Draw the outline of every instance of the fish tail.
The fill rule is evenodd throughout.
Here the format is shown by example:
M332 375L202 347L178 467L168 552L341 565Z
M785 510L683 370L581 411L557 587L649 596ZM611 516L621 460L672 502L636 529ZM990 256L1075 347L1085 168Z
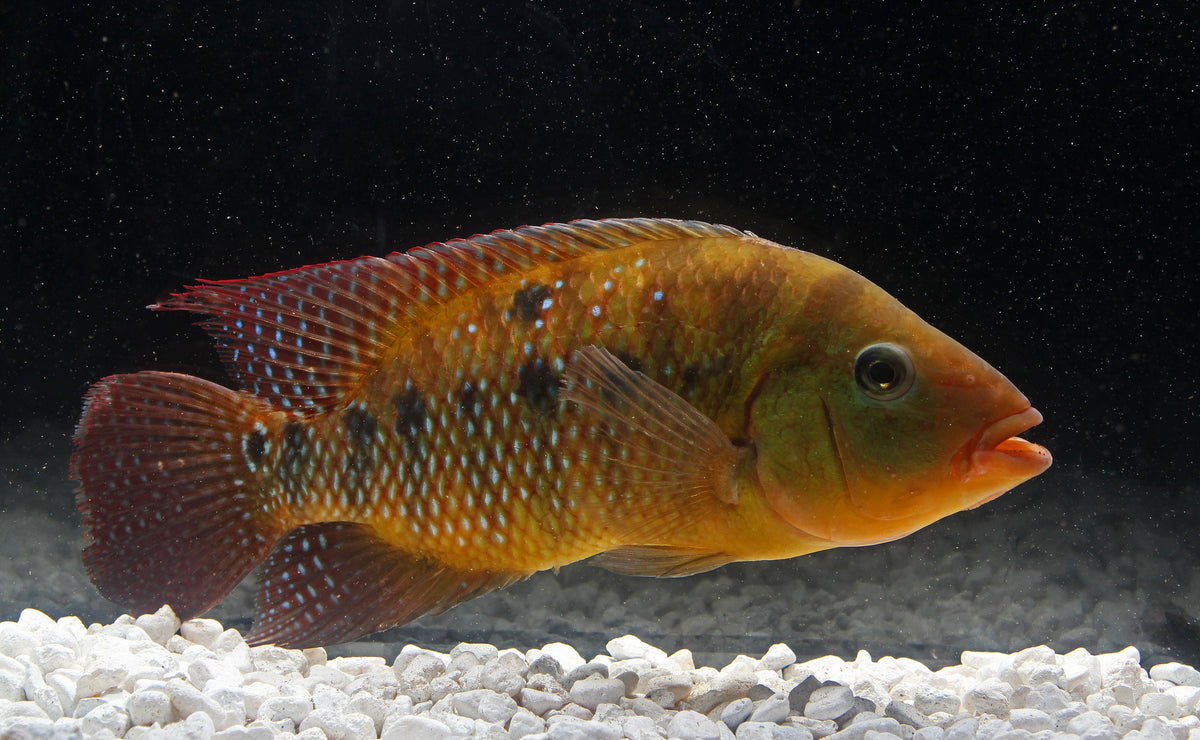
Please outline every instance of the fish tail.
M286 532L276 507L275 484L261 466L264 423L273 412L262 400L192 376L156 371L106 377L89 390L75 436L76 450L71 460L71 475L78 485L77 501L85 529L83 560L90 578L104 596L127 607L149 613L167 602L184 620L208 610L232 590L256 564L263 561Z

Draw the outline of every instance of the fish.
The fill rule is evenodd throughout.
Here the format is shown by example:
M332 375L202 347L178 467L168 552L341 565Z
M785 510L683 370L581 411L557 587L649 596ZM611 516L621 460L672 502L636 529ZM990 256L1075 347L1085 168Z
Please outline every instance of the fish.
M982 505L1049 467L1049 451L1018 436L1043 418L1005 376L854 271L823 257L723 225L681 220L634 218L550 223L237 280L200 281L149 308L198 313L237 388L184 374L151 370L103 377L86 393L70 465L84 528L83 564L102 596L144 612L168 604L185 620L212 608L255 568L260 568L249 643L299 647L351 641L582 559L625 575L673 577L705 572L731 562L784 559L840 546L864 546L898 539L951 514Z

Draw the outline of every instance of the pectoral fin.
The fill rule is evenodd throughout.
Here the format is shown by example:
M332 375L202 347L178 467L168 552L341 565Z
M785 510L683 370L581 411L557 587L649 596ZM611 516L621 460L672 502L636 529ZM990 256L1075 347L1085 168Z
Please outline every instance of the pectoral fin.
M735 471L747 451L732 444L716 423L679 395L625 364L606 349L588 345L576 351L565 377L564 398L582 409L600 424L600 430L628 452L611 457L614 469L625 469L629 481L680 497L679 503L705 496L728 505L735 505L738 500ZM654 506L663 506L663 501L659 498L647 502Z

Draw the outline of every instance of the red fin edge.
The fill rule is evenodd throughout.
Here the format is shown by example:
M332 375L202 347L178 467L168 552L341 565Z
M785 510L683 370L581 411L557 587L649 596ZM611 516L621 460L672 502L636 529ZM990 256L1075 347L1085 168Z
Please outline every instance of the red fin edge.
M261 401L198 378L171 373L143 372L107 377L90 388L75 436L76 449L71 460L71 476L78 483L77 504L83 516L84 542L83 561L90 578L104 596L132 609L150 613L166 602L184 619L206 611L223 598L267 554L282 535L278 522L263 509L261 483L250 468L242 449L245 435L252 430L255 417L267 411Z

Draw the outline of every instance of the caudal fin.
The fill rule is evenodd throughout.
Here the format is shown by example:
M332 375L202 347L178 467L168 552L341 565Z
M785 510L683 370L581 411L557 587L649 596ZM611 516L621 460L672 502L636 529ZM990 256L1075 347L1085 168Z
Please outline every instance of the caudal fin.
M264 401L192 376L156 371L106 377L89 390L75 436L76 450L71 460L71 477L78 482L77 502L85 529L84 563L90 578L104 596L132 609L152 611L167 602L184 619L207 611L233 589L255 565L264 560L285 533L277 515L272 514L265 475L256 469L255 458L261 456L261 423L270 412Z

